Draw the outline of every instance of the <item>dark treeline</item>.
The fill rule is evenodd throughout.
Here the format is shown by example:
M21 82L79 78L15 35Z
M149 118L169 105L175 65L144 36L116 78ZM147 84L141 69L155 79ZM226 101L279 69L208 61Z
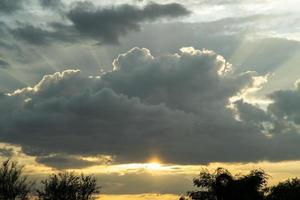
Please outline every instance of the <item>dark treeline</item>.
M223 168L218 168L214 173L210 173L206 170L201 171L200 175L193 180L194 185L199 189L196 191L191 191L187 192L187 197L181 197L180 200L185 200L189 199L196 200L300 200L300 179L296 178L291 180L287 180L278 184L274 186L268 187L268 182L269 176L262 170L252 170L249 174L245 175L232 175L230 172Z
M287 180L271 187L267 187L269 176L262 170L252 170L248 175L233 175L227 170L219 167L215 172L211 173L206 170L201 171L198 177L193 180L194 184L199 190L193 191L188 191L186 196L181 197L180 200L300 200L300 179L294 178L296 179ZM96 195L100 193L100 188L97 184L95 178L91 176L79 175L72 173L60 173L51 175L41 182L41 186L40 189L33 189L34 184L28 180L26 176L23 175L23 167L14 162L8 160L3 162L0 167L0 200L28 200L31 196L35 196L40 200L92 200Z
M98 187L96 183L96 179L91 176L79 175L72 173L62 173L50 175L49 177L41 182L41 189L34 190L32 182L28 181L27 177L23 175L23 167L14 162L7 160L2 163L0 167L0 200L29 200L31 196L36 196L40 200L90 200L95 198L93 197L100 192L100 187Z

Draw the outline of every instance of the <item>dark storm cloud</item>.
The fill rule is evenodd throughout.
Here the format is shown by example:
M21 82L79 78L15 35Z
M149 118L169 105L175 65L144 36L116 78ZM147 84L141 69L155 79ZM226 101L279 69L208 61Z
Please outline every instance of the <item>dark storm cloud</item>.
M187 15L190 13L186 8L179 4L174 3L170 4L164 4L148 3L145 7L141 8L135 6L129 5L125 5L117 6L109 8L95 8L95 6L90 3L85 2L83 3L77 3L76 7L70 11L68 15L69 19L73 22L75 29L77 30L84 36L90 37L100 41L102 43L107 43L111 44L118 43L119 37L125 35L129 32L134 31L140 31L140 23L145 22L151 22L163 18L174 18Z
M273 119L257 107L238 101L235 105L241 121L235 119L235 111L227 108L228 99L241 91L253 86L254 77L258 75L253 72L236 74L231 71L231 66L220 56L211 51L205 50L201 51L190 48L184 48L179 53L156 57L153 57L147 49L135 48L120 56L113 62L114 70L105 74L100 78L88 78L84 76L77 70L70 70L46 76L34 87L18 90L11 94L0 98L1 141L22 145L24 152L30 155L37 156L37 160L54 167L67 168L72 166L61 166L51 155L56 154L70 156L111 155L115 162L125 163L132 162L145 162L155 155L167 163L195 164L222 161L228 162L235 161L283 160L298 159L300 155L296 147L300 141L300 137L295 133L273 135L271 138L265 135L263 123L273 123ZM76 160L74 166L81 167L81 160ZM277 144L283 142L279 149Z
M0 3L0 16L1 14L2 13L9 14L13 12L22 8L24 0L1 0Z
M281 119L287 119L292 122L293 122L298 125L299 123L300 125L300 103L299 105L300 99L300 83L298 80L295 85L295 89L293 90L280 90L273 93L268 96L274 101L269 107L269 112L270 112Z
M140 31L140 23L151 22L161 19L171 19L187 15L190 13L184 6L175 3L169 4L164 4L150 3L142 8L135 6L126 4L105 8L101 8L97 7L90 2L84 1L86 2L77 2L73 8L65 16L71 21L72 25L68 25L55 22L48 25L50 30L48 30L30 25L23 25L12 31L16 36L30 43L38 45L47 44L51 41L58 41L73 42L75 39L80 40L86 39L95 40L102 44L116 44L119 42L119 38L133 31Z
M239 115L239 116L241 119L250 123L252 122L256 124L260 122L264 122L271 121L271 120L270 116L261 109L248 103L244 102L241 100L236 102L235 102Z
M9 69L11 67L9 63L1 59L0 60L0 70L1 68L4 69Z
M279 91L269 96L275 101L269 107L267 112L242 100L234 103L235 111L226 108L229 98L250 85L255 73L242 73L254 69L259 73L266 73L281 66L300 50L299 42L279 38L247 40L247 36L254 33L272 30L273 19L278 19L275 15L259 15L227 18L211 22L199 23L147 23L189 15L188 9L179 4L163 4L149 3L140 7L126 4L112 7L98 7L88 2L76 3L72 7L61 10L61 21L53 17L54 22L42 25L30 19L36 16L26 15L13 31L10 22L0 22L1 49L17 52L17 46L27 53L24 58L18 53L8 56L0 55L14 64L18 61L23 65L14 74L9 70L2 70L0 74L0 90L7 92L7 88L16 88L25 87L23 80L33 79L32 74L45 74L52 73L52 69L47 65L45 70L38 67L38 63L45 63L45 52L47 61L54 65L76 66L83 62L88 74L92 74L89 63L92 59L84 55L85 48L72 56L73 49L67 53L61 42L80 42L95 41L101 44L116 44L126 35L126 46L118 46L115 52L109 52L111 47L106 49L108 57L116 54L137 44L154 50L153 56L145 49L134 49L118 57L114 63L115 70L104 75L99 79L93 78L89 79L78 71L71 70L47 76L38 84L32 88L26 88L10 96L0 94L0 140L21 145L24 152L37 157L37 161L46 165L62 169L69 168L80 168L98 164L76 157L102 154L115 156L116 162L137 162L146 161L154 155L166 162L181 163L205 163L215 161L237 161L280 160L299 159L298 147L300 143L296 124L300 123L298 101L299 89L287 91ZM225 75L219 75L217 71L225 64L215 53L207 51L199 52L192 49L174 54L162 56L160 52L173 52L185 45L210 48L223 55L240 68ZM11 39L9 30L16 37L30 44L40 45L59 44L55 48L42 51L42 47L35 47L36 52L43 54L39 58L31 52L27 45ZM22 1L0 1L0 13L11 13L22 8ZM62 5L60 0L38 0L43 7L49 9L60 9ZM206 4L227 4L238 2L221 0L209 1L205 0ZM0 60L0 68L8 69L11 65L5 60Z

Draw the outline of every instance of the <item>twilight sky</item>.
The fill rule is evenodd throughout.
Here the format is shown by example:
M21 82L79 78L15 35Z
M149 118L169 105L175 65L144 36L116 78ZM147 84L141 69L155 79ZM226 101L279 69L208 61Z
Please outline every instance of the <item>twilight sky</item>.
M240 173L258 167L265 169L273 176L273 182L300 175L300 151L300 67L300 9L297 0L167 0L163 1L131 0L85 0L0 0L0 159L12 158L26 165L27 174L37 180L52 172L68 170L95 174L103 187L104 199L161 199L172 200L192 187L192 179L202 167L214 168L223 166Z

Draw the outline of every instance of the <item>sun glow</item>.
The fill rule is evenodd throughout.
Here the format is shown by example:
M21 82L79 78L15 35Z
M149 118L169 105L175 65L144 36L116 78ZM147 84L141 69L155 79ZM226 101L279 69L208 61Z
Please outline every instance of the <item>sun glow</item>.
M129 164L127 165L129 168L142 169L150 171L156 171L163 170L163 166L164 167L159 160L160 159L154 158L153 158L146 163Z
M157 170L161 169L161 164L156 162L150 162L152 163L147 163L145 164L145 168L151 170Z
M148 163L145 164L145 168L149 170L158 170L162 169L163 165L162 165L160 160L156 157L151 158L148 162Z
M156 158L152 158L154 159L150 159L148 162L142 163L136 163L124 164L115 166L115 170L120 171L131 172L135 171L139 171L139 173L142 169L142 171L155 172L153 171L158 172L160 173L164 171L168 171L169 170L169 166L162 164L160 160Z

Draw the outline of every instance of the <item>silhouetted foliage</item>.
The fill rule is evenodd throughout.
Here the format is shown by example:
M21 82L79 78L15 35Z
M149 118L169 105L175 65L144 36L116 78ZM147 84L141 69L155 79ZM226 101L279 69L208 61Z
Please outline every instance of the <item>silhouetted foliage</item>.
M181 196L180 200L185 200L189 199L194 200L300 200L300 179L296 178L282 182L270 188L266 187L268 178L269 176L262 170L252 170L248 175L232 175L230 172L223 168L218 168L215 172L211 173L206 170L202 170L197 178L193 180L194 185L200 189L196 191L189 191L187 194L187 198ZM92 200L96 195L100 193L100 187L97 186L96 179L91 176L77 175L73 173L60 173L51 175L43 181L41 190L37 190L38 199L43 200ZM6 160L0 166L0 200L28 200L32 184L27 181L27 177L22 174L23 170L23 166L19 166L17 162Z
M91 176L77 175L73 173L60 173L57 175L53 174L47 179L41 182L43 186L42 190L37 190L39 200L89 200L94 199L94 195L98 194L100 191L100 187L97 186L96 179Z
M282 182L277 185L270 188L269 193L266 198L266 200L299 200L300 198L300 179L296 178L295 179L284 181L286 182Z
M234 176L227 170L222 168L218 168L214 173L210 173L206 170L201 171L199 177L193 180L195 186L201 189L198 191L188 191L188 197L193 200L263 200L267 182L268 177L264 171L260 170L255 170L251 171L248 175L240 176ZM181 199L184 200L183 196Z
M13 162L9 160L3 161L0 167L0 200L13 200L18 199L23 200L27 200L32 184L27 181L27 177L22 175L23 171L23 166L19 166L17 162Z

